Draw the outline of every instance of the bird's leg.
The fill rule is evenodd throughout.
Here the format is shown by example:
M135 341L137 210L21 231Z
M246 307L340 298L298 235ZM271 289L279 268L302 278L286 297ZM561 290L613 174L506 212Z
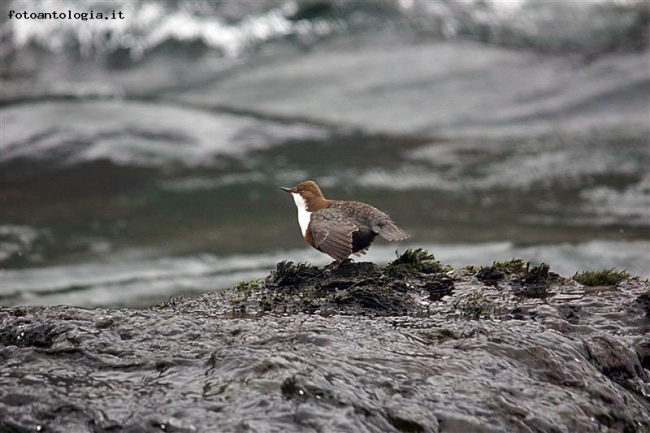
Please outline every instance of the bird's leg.
M325 266L324 271L327 273L329 273L340 268L340 267L345 265L349 263L353 263L353 261L350 257L341 261L336 260L329 264L329 265Z
M340 263L341 262L334 260L336 261L331 262L330 264L326 265L324 269L327 270L336 269Z
M331 264L333 270L334 269L338 269L344 267L349 264L354 263L353 259L351 258L346 258L346 259L339 261L335 262Z

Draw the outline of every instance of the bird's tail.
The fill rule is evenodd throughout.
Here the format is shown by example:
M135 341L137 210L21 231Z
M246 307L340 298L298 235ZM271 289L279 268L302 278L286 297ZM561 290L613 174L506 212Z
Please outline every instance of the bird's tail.
M373 230L377 233L383 238L388 241L401 241L406 239L410 237L410 234L409 234L400 228L391 221L385 221L376 226Z

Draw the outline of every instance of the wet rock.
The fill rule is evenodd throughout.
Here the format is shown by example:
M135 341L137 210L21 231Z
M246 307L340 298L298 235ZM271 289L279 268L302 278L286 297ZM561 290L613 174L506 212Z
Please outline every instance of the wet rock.
M555 276L546 266L532 268L517 260L485 268L454 271L442 265L425 252L411 251L387 266L348 262L322 268L282 261L265 280L243 282L229 290L193 298L175 297L160 306L144 310L83 309L70 307L36 307L0 308L0 432L91 432L310 431L429 432L650 432L650 342L650 318L638 300L648 293L649 282L631 278L609 291L588 292L575 282Z
M479 319L485 319L499 317L501 316L498 305L493 302L491 298L482 291L474 291L469 293L460 295L454 299L453 304L454 310L459 313L462 317L478 320Z
M579 324L581 315L585 315L584 311L580 305L575 305L567 304L558 306L557 310L559 315L570 323L573 324Z
M650 371L650 337L636 344L635 350L641 364L646 370Z
M451 295L454 290L454 284L453 279L443 275L439 275L432 278L427 278L425 283L421 286L429 295L429 301L436 301L440 300L445 296Z
M19 323L12 326L3 327L0 331L0 343L7 346L30 347L39 347L44 348L51 347L55 338L66 331L51 324L46 324L38 323L34 324L28 323Z
M634 389L639 384L648 383L649 379L635 352L612 338L607 336L595 336L589 341L584 342L589 360L606 376L621 385Z
M649 290L639 296L636 300L643 307L645 311L647 316L650 317L650 290Z
M386 418L391 425L399 432L408 433L431 433L439 431L439 426L436 418L431 419L427 413L421 413L415 408L408 406L406 407L394 405L386 410Z

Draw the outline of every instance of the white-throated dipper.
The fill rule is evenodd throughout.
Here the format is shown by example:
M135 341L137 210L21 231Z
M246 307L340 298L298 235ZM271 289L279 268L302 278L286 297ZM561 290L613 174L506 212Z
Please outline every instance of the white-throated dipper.
M291 193L298 209L298 218L302 233L307 243L318 250L327 254L340 263L352 254L360 255L365 254L377 235L389 241L401 241L411 236L397 226L389 216L371 205L354 201L330 200L325 198L317 184L311 180L300 183L292 188L281 187L281 189Z

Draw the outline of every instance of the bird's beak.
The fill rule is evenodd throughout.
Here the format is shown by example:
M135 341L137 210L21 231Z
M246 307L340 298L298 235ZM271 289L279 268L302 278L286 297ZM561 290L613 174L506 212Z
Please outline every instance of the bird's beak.
M283 187L281 187L282 190L287 192L291 193L291 188Z

